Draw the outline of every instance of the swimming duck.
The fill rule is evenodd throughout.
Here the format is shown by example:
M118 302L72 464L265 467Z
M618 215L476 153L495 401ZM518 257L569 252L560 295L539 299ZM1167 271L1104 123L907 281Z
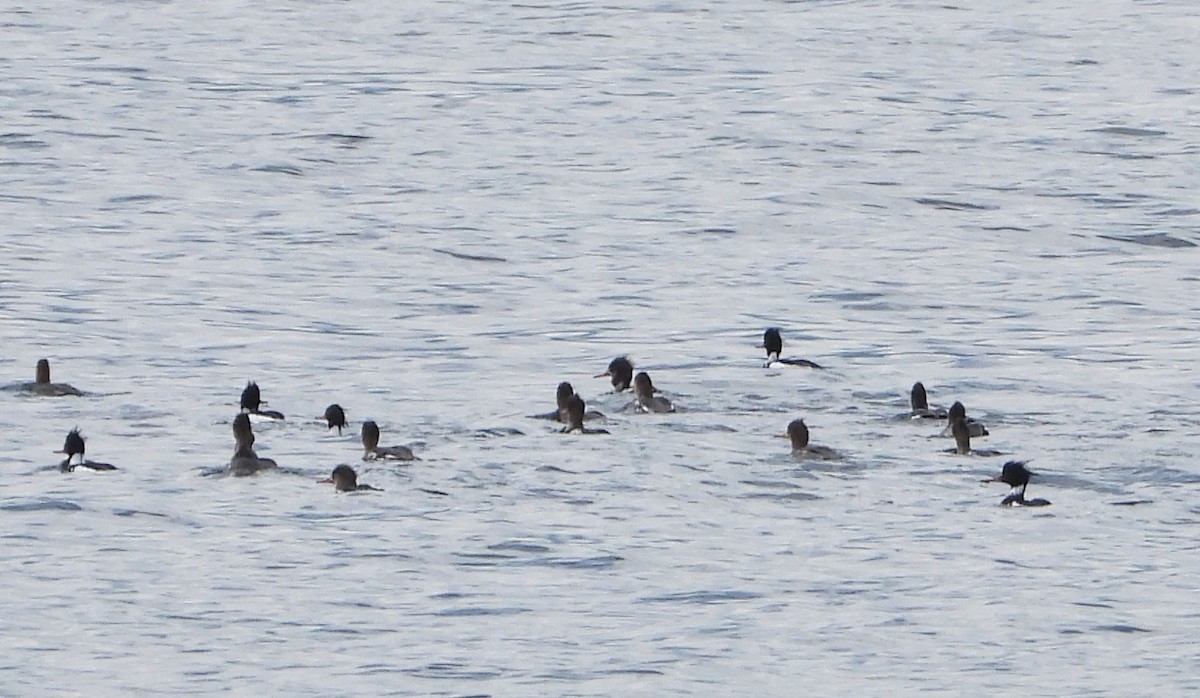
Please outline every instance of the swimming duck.
M37 362L34 382L27 382L6 386L6 389L19 391L41 396L81 396L85 393L70 385L65 383L52 383L50 377L50 366L48 360L43 358Z
M240 403L240 407L244 413L252 414L271 419L284 420L284 415L278 411L270 410L261 410L260 406L267 403L261 399L261 395L259 387L255 382L249 381L241 394Z
M565 409L567 426L563 428L562 433L569 433L577 429L580 433L587 434L609 434L608 430L600 429L590 429L584 427L584 422L587 414L585 401L577 394L573 394L567 399L567 404Z
M916 418L946 419L949 413L944 408L937 408L931 409L928 404L927 395L925 388L922 383L919 381L913 384L910 395L911 409L911 417Z
M327 423L327 430L337 427L339 436L342 434L342 428L347 426L345 413L342 407L337 404L331 404L325 410L323 417Z
M341 492L364 491L383 491L383 490L364 484L357 484L357 474L351 466L343 464L335 467L332 472L330 477L319 481L319 483L334 483L336 491Z
M942 435L954 436L953 428L955 421L960 420L964 421L969 431L969 435L973 437L980 437L990 435L984 424L966 416L965 408L961 402L956 401L951 407L947 413L947 426Z
M644 412L666 413L674 412L674 408L669 399L665 397L653 395L657 390L653 385L649 376L646 372L639 372L634 379L634 386L638 409Z
M1031 476L1035 474L1027 470L1025 461L1009 461L1003 466L1001 475L984 482L1003 482L1013 488L1012 492L1002 500L1001 506L1046 506L1050 504L1048 500L1040 498L1025 500L1025 491Z
M629 388L632 382L634 369L632 362L625 356L619 356L611 361L607 369L604 373L598 374L593 377L611 377L611 381L615 392L621 392Z
M251 475L263 470L277 468L277 463L272 459L258 457L253 448L255 438L252 432L250 420L248 414L243 412L238 414L233 421L232 428L235 439L235 452L229 463L228 474L235 476L242 476Z
M767 360L763 367L770 367L771 364L776 362L788 365L802 366L812 368L821 369L822 367L814 362L804 359L780 358L783 345L782 337L778 328L768 328L764 333L763 344L758 347L766 349Z
M571 383L564 381L557 386L556 397L557 409L552 412L534 415L530 415L531 418L542 419L546 419L568 423L567 404L571 396L576 394ZM604 415L597 411L587 411L584 416L584 420L603 419Z
M387 459L408 461L417 460L411 449L404 446L379 447L380 431L375 421L368 420L363 423L361 434L362 443L364 447L364 453L363 460L382 459Z
M809 430L802 419L796 419L788 424L785 438L790 438L793 456L797 458L812 458L822 460L833 460L841 457L838 452L828 447L809 445Z
M84 456L85 450L85 440L80 433L79 428L77 427L68 433L63 448L55 453L67 454L67 458L62 463L59 469L63 472L73 472L75 468L82 467L96 471L110 471L118 469L111 464L85 460ZM71 462L77 454L80 462L76 463Z
M970 444L971 432L970 426L966 419L960 415L951 422L950 430L956 442L956 447L947 451L961 455L992 456L1002 455L999 451L987 449L972 449Z

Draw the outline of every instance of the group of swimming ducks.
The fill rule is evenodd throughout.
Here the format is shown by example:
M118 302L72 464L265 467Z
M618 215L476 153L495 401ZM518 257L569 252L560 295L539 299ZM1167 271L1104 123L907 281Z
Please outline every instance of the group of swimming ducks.
M285 415L273 410L264 410L259 385L249 381L241 395L239 412L231 423L236 449L225 472L234 476L246 476L278 467L274 460L258 456L253 447L255 442L250 416L283 421ZM925 387L917 381L910 391L911 419L944 419L947 423L946 432L954 437L957 446L951 451L963 455L1000 455L994 451L971 449L970 438L989 434L984 424L968 417L964 405L957 401L948 409L930 408ZM631 405L637 412L668 413L675 410L670 400L659 394L646 371L634 373L634 365L625 355L612 360L606 371L594 377L609 377L614 391L620 393L632 387L635 399ZM605 418L602 413L587 410L585 400L564 380L557 387L557 408L552 412L530 416L564 423L562 433L609 434L606 429L585 427L585 422ZM1000 503L1006 506L1047 506L1049 502L1041 498L1027 499L1025 493L1032 474L1024 461L1009 461L1003 465L1001 474L984 482L1003 482L1013 489ZM418 460L412 450L404 446L379 447L380 431L376 422L368 420L362 424L363 461L379 459L402 461ZM793 456L800 459L836 460L841 457L834 449L809 443L809 431L802 418L788 423L784 438L790 438ZM51 382L48 359L38 361L35 382L14 384L6 389L42 396L83 396L83 392L68 384ZM98 471L117 470L114 465L85 459L85 439L77 427L69 432L60 453L66 456L60 467L63 472L71 472L80 467ZM766 350L766 368L775 363L818 369L823 367L809 360L781 357L783 342L778 328L768 328L759 347ZM338 492L381 490L358 482L356 470L342 463L321 483L332 483ZM339 404L327 406L322 418L330 429L337 428L340 435L347 426L345 411Z

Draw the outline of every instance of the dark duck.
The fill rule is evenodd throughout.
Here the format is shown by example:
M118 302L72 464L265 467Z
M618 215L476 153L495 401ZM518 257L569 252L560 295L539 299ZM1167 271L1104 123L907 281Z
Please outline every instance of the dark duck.
M582 397L577 394L572 394L567 400L565 420L566 424L562 431L564 433L570 433L574 431L578 431L583 434L608 434L609 432L603 429L592 429L584 427L584 422L587 417L586 404Z
M381 489L365 484L359 484L357 481L357 474L351 466L343 464L335 467L331 473L330 477L319 481L321 483L333 483L336 491L341 492L368 491L382 491Z
M793 456L797 458L809 458L821 460L834 460L840 458L840 453L828 447L813 445L809 443L809 431L803 419L796 419L788 424L786 433L783 437L790 438Z
M668 398L653 394L659 391L653 386L650 376L645 372L639 372L634 379L634 387L636 396L637 410L644 412L667 413L676 411L674 407Z
M325 409L323 417L327 424L327 430L337 427L339 437L342 433L342 429L347 426L346 416L342 407L337 404L331 404Z
M403 446L379 447L380 431L378 425L373 421L369 420L362 423L361 438L364 449L363 460L386 459L407 461L418 460L410 448Z
M534 415L530 415L531 418L540 419L545 419L567 423L569 422L567 409L570 398L576 394L571 383L564 381L558 385L556 392L556 397L557 409L551 412ZM602 413L595 411L587 411L584 416L584 420L601 419L605 417Z
M987 449L972 449L970 442L972 430L966 418L960 415L951 420L950 431L956 442L956 447L947 451L961 455L993 456L1002 455L999 451Z
M253 448L255 439L251 426L251 422L247 413L239 413L233 420L232 429L235 440L235 452L229 463L227 474L235 476L249 476L264 470L277 468L277 464L274 460L267 458L259 458Z
M969 435L973 437L980 437L989 435L988 431L983 423L967 416L964 405L960 401L956 401L950 408L946 414L947 420L947 425L944 435L953 435L953 428L956 421L961 420L965 422L969 431Z
M37 363L35 373L35 381L15 384L6 387L6 389L41 396L83 396L84 392L66 383L52 383L51 378L49 360L42 358Z
M911 418L934 419L946 419L949 413L943 408L930 408L928 402L926 390L922 382L919 381L913 384L910 394L911 412Z

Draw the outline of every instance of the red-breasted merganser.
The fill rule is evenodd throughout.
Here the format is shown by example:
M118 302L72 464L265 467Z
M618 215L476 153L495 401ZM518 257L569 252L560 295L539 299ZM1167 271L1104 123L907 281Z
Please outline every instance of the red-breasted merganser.
M1013 488L1012 492L1002 500L1001 505L1006 506L1046 506L1051 503L1043 498L1025 499L1025 491L1031 476L1035 474L1027 470L1023 461L1009 461L1003 466L1001 475L984 481L987 482L1003 482Z
M75 468L81 467L97 471L108 471L117 470L116 466L106 463L85 460L84 456L85 450L85 440L80 433L79 428L77 427L68 433L63 448L55 453L67 454L67 458L63 461L60 467L62 472L73 472ZM80 462L76 463L71 462L77 454Z
M242 392L240 400L240 407L244 413L252 414L271 419L284 420L284 415L278 411L270 410L261 410L260 406L267 403L261 399L261 395L259 387L255 382L250 381Z
M357 474L351 466L343 464L335 467L332 472L330 477L319 481L319 483L334 483L336 491L342 492L363 491L383 491L383 490L364 484L357 484Z
M556 395L557 409L552 412L534 415L530 415L531 418L552 420L561 422L568 423L567 405L571 397L576 394L571 383L563 381L557 387ZM597 411L589 411L584 414L584 420L603 419L604 415Z
M953 429L955 421L960 420L964 421L969 431L970 437L980 437L990 435L984 424L966 416L965 408L961 402L957 401L951 406L947 414L947 426L942 435L953 436L954 434Z
M639 372L634 379L634 387L639 410L644 412L667 413L676 411L668 398L654 395L657 390L653 385L649 376L646 372Z
M573 394L568 398L565 410L565 419L567 426L563 428L562 433L568 433L577 430L581 433L586 434L610 434L606 429L590 429L584 427L584 422L587 417L586 404L582 397L577 394Z
M929 408L926 390L922 383L919 381L913 384L910 395L911 409L911 417L916 418L944 419L948 417L948 412L943 408Z
M342 407L337 404L331 404L326 408L322 418L326 420L327 424L327 430L337 427L339 436L342 434L342 428L347 426L346 416Z
M363 423L361 434L362 443L364 447L363 461L375 459L387 459L408 461L417 460L412 450L404 446L379 447L380 431L375 421L368 420Z
M28 382L9 385L5 389L28 393L43 396L83 396L84 392L66 383L52 383L50 376L50 366L48 360L43 358L37 362L34 382Z
M629 388L632 382L634 369L632 362L625 356L619 356L611 361L607 369L604 373L598 374L593 377L611 377L611 381L615 392L621 392Z
M1002 455L1000 451L985 449L981 450L977 449L972 449L970 444L971 430L969 425L965 418L960 415L951 422L950 429L956 442L956 447L947 451L961 455L992 456Z
M773 363L778 363L819 369L824 368L813 361L803 359L781 358L783 343L779 328L767 328L764 333L763 344L758 347L766 349L767 360L763 367L768 367Z
M809 444L809 430L802 419L795 419L788 424L785 438L790 438L793 456L797 458L810 458L822 460L833 460L840 459L841 455L836 451L828 447L812 445Z
M235 452L229 463L228 474L236 476L252 475L262 470L277 468L277 463L271 459L258 457L253 448L255 438L252 432L250 420L248 414L243 412L238 414L233 421L232 428L236 443Z

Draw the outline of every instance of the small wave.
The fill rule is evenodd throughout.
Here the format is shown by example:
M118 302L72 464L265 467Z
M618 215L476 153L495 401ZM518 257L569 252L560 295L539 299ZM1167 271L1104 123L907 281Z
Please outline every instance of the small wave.
M40 500L32 502L19 502L8 504L0 505L0 510L9 511L51 511L55 510L62 511L82 511L82 507L76 503L65 500Z
M700 591L684 592L655 596L643 597L638 599L638 603L686 603L709 604L746 600L761 598L762 594L754 592L739 590L698 590Z
M916 203L929 206L943 210L968 211L973 211L994 210L999 208L995 206L943 199L922 197L915 199Z
M1126 242L1153 247L1168 248L1186 248L1197 247L1196 243L1169 235L1165 233L1156 233L1154 234L1122 236L1101 235L1097 237L1122 242Z
M265 165L251 168L249 169L253 172L280 173L299 177L304 176L304 172L300 167L285 165Z
M1094 129L1089 129L1088 132L1134 137L1157 137L1167 135L1166 131L1154 129L1144 129L1131 127L1114 126Z

